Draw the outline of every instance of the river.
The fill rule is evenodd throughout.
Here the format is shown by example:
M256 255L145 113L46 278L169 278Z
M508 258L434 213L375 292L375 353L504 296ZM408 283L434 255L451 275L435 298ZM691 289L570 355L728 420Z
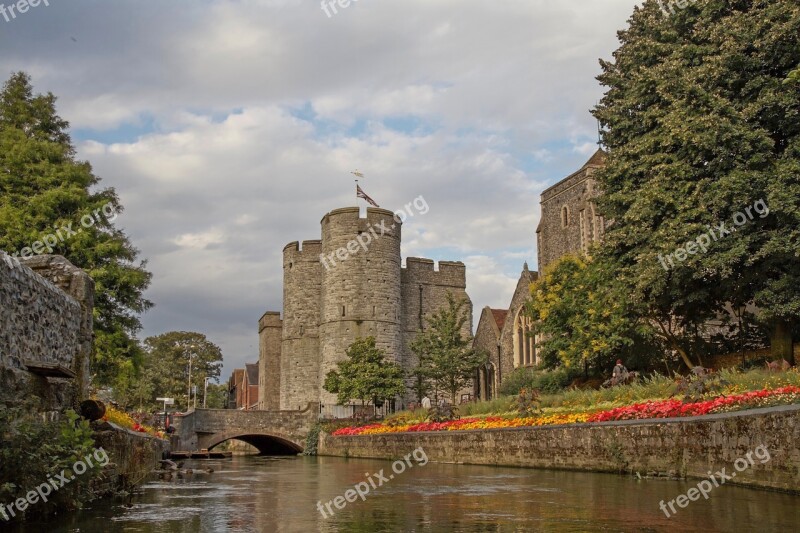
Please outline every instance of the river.
M800 497L772 492L746 489L728 485L713 489L708 500L701 498L667 518L658 503L668 502L696 485L698 481L650 480L626 476L510 468L427 463L420 454L410 457L404 465L378 460L333 458L237 456L229 460L189 461L183 466L195 472L170 480L156 479L142 486L128 503L102 503L47 523L31 523L13 530L18 533L100 532L293 532L527 532L534 531L559 532L618 531L659 532L788 532L800 530ZM347 495L353 502L345 500L346 491L358 485L365 498L362 502L355 491Z

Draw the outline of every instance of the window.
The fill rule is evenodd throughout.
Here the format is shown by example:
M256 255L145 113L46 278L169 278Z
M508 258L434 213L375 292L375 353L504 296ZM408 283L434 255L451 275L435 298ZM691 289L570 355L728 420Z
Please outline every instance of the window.
M341 316L344 317L346 316L346 308L343 304L341 307Z
M579 220L580 240L581 250L585 253L588 249L588 243L586 227L586 214L584 209L579 212Z
M538 364L538 359L536 353L536 340L532 332L532 321L523 314L523 307L517 313L514 323L513 336L514 360L514 367L527 366Z
M561 219L562 227L565 228L569 226L570 222L570 216L569 207L565 205L565 206L562 207L561 214Z

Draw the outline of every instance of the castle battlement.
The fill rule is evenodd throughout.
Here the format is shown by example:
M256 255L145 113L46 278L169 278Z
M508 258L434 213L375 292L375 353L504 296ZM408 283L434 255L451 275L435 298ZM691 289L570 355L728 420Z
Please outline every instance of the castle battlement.
M282 327L282 321L280 312L274 311L268 311L260 318L259 323L259 334L263 329L271 327L274 328L278 328Z
M285 257L292 257L298 259L305 257L319 261L319 255L322 251L322 240L306 240L301 243L297 241L288 244L284 247L283 252Z
M375 337L378 347L386 351L389 360L410 366L412 361L408 346L420 329L421 320L445 306L447 292L469 301L466 291L465 266L460 262L441 261L438 266L430 259L408 258L406 268L401 268L401 224L390 209L367 208L363 217L359 207L346 207L330 211L321 220L321 240L288 243L283 251L284 292L282 316L274 312L265 314L259 322L262 367L264 371L263 409L297 409L315 401L332 408L337 398L323 389L324 377L345 357L347 348L358 338ZM337 259L342 250L347 250L348 260ZM465 334L471 334L471 322L465 326ZM329 258L324 267L320 256Z
M443 261L439 261L438 266L433 260L425 258L410 257L406 259L406 267L402 268L401 274L402 278L402 284L407 285L413 284L438 285L456 288L466 288L466 267L463 262Z

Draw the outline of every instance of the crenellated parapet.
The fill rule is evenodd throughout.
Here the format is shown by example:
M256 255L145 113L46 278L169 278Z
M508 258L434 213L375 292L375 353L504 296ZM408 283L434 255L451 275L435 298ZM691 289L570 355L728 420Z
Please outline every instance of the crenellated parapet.
M409 370L413 363L408 347L410 341L422 327L422 319L446 305L448 292L472 306L466 291L466 269L463 263L443 261L437 265L430 259L410 258L403 269L400 250L402 224L390 210L378 208L347 207L330 211L321 220L321 239L286 244L283 251L284 293L282 318L275 312L265 314L259 322L263 384L274 392L261 390L262 408L275 404L271 395L278 390L277 404L280 410L297 409L314 401L322 403L327 413L335 404L337 398L323 389L324 377L345 358L347 349L358 338L375 337L378 347L385 351L388 358ZM281 333L279 350L275 341L277 331ZM464 329L467 335L471 329L471 319Z

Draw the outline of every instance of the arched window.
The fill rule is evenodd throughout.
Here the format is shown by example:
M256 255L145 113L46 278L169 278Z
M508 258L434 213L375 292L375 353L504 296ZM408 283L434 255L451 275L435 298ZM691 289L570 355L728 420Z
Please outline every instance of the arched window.
M482 388L484 392L484 400L489 400L494 399L495 372L493 363L488 363L485 367L484 378L485 376L485 381Z
M569 226L570 222L570 214L569 207L565 205L562 208L561 213L561 217L562 227L565 228Z
M513 333L514 363L514 367L537 365L538 361L536 353L535 339L532 330L532 321L523 312L523 308L519 308L515 318Z
M600 219L597 215L596 210L594 204L591 204L591 226L590 224L591 232L591 237L594 242L600 242L601 238Z

